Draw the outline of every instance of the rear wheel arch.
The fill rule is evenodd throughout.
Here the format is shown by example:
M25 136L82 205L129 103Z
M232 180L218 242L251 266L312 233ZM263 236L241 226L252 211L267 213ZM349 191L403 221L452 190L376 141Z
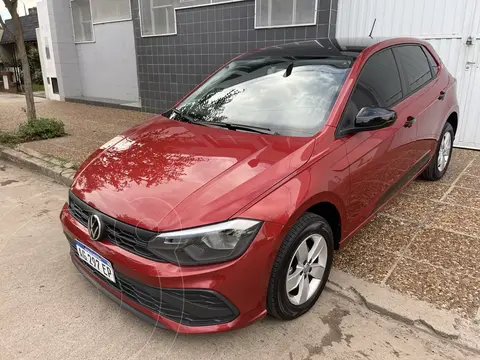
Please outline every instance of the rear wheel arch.
M458 127L458 114L456 111L452 111L448 117L446 122L451 124L453 128L454 134L455 135L456 135Z

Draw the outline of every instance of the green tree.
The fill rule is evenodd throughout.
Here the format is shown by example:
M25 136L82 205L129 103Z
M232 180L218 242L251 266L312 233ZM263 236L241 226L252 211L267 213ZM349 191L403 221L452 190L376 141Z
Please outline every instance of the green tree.
M29 46L28 49L27 53L28 59L30 65L30 69L32 81L33 84L43 84L43 78L41 68L40 58L38 49L34 46Z

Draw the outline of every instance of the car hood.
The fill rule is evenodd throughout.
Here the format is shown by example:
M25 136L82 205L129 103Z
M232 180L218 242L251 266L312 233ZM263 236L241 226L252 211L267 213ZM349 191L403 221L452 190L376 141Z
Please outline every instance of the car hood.
M116 137L92 154L82 165L75 176L72 190L75 195L96 209L121 221L143 228L159 231L192 227L226 220L281 180L303 165L309 158L313 150L313 143L311 139L258 134L202 126L175 121L160 116L127 131L121 136Z

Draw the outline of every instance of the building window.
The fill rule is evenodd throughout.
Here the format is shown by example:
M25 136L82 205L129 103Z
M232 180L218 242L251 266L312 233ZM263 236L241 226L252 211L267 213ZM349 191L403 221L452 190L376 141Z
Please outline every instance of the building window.
M174 34L176 33L175 15L172 1L166 0L140 0L140 7L142 30L142 36L148 36Z
M59 91L57 78L52 77L51 80L52 87L53 93L54 94L59 94Z
M90 0L71 0L71 7L75 42L77 43L86 42L90 42L94 41L93 30L92 17L91 19Z
M316 20L317 0L256 0L255 28L281 27L313 25L316 24Z
M176 34L176 10L222 3L237 2L246 0L139 0L141 28L142 37L152 36L171 35Z
M118 21L127 20L131 20L131 13L130 0L90 0L91 2L93 24L100 23Z

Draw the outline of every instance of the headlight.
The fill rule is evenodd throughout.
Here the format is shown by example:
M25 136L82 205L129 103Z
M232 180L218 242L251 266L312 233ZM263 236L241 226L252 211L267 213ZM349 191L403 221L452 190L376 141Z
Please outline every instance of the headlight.
M149 250L168 261L174 263L181 265L193 265L217 263L233 259L239 257L248 247L260 229L262 222L254 220L242 219L236 219L221 223L215 224L202 227L177 231L163 233L156 236L149 242L148 246Z

